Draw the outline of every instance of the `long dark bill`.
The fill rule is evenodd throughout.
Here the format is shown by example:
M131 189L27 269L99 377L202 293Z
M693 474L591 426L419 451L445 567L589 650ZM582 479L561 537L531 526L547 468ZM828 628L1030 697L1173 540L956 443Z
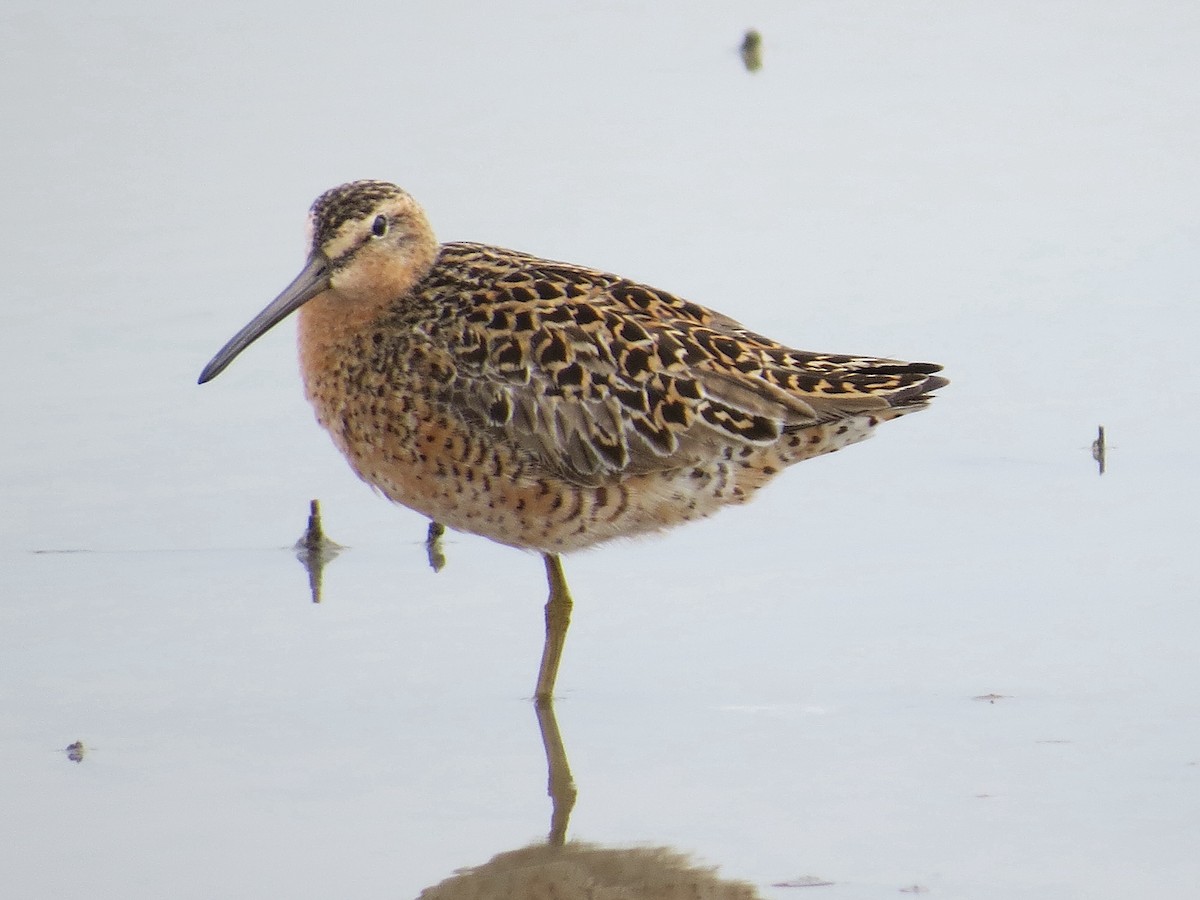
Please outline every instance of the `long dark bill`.
M329 262L323 253L317 251L312 254L301 272L274 300L222 347L202 371L197 383L204 384L217 376L248 346L306 302L329 288Z

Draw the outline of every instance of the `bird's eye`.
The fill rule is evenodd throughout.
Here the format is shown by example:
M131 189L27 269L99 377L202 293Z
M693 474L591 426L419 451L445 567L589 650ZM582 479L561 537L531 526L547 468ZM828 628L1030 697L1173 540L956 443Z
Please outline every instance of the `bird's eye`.
M375 237L382 238L387 232L389 224L386 216L382 215L378 215L374 220L372 226L372 231Z

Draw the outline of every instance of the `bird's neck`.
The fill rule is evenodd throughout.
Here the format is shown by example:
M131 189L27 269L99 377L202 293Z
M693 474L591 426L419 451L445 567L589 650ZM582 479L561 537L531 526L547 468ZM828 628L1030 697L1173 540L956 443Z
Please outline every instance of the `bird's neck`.
M338 275L334 286L304 304L299 311L298 333L302 363L310 371L304 357L327 354L351 344L357 339L369 338L376 323L390 315L414 293L434 265L439 249L435 242L427 245L412 245L402 261L385 255L359 257L352 266ZM325 361L313 358L313 364Z

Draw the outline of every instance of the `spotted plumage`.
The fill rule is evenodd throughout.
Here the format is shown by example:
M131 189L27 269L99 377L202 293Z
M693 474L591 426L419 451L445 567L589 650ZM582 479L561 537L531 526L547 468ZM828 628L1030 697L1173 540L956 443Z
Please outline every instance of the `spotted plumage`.
M567 598L556 554L665 528L711 514L726 504L743 502L785 467L864 439L878 423L926 407L931 391L945 384L937 365L796 350L752 332L732 319L663 291L604 272L476 243L438 244L420 206L394 184L368 181L344 185L321 196L311 208L312 245L309 263L292 285L214 358L200 380L215 377L250 341L299 307L300 358L306 390L320 420L360 477L389 497L445 525L546 554L554 604L556 575ZM547 698L554 679L544 659L538 694Z

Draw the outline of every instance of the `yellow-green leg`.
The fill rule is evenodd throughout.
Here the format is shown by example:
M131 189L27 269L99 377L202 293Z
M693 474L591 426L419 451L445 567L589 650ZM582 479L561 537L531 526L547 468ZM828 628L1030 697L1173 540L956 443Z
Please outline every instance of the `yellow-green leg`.
M569 625L573 602L564 575L560 558L557 554L543 554L549 586L549 597L545 608L546 636L534 699L539 705L551 703L553 691Z

